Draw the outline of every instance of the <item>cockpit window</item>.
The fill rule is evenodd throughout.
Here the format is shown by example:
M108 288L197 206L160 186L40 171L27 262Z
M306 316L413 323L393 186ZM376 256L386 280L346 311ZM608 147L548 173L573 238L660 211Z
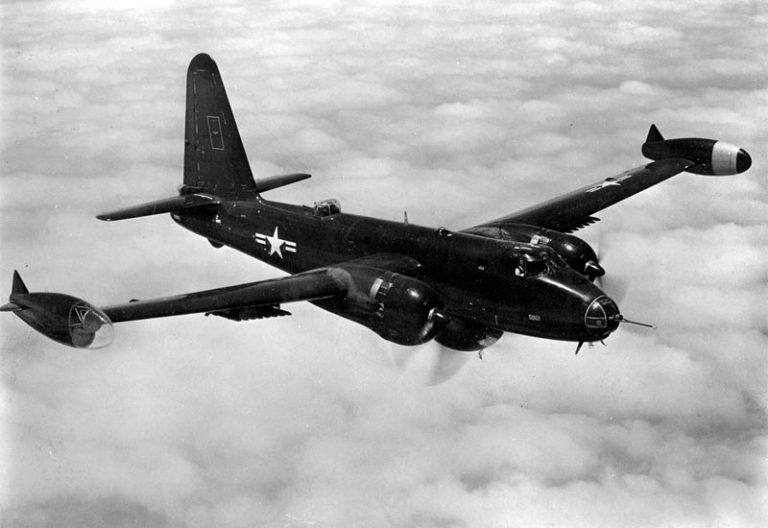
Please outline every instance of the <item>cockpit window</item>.
M533 252L531 253L525 253L520 259L515 269L515 275L525 277L532 277L544 275L551 275L555 273L566 265L562 259L556 255L549 254L546 252Z
M329 216L340 213L341 209L340 202L335 199L329 199L319 202L315 203L313 215L319 217L324 217Z

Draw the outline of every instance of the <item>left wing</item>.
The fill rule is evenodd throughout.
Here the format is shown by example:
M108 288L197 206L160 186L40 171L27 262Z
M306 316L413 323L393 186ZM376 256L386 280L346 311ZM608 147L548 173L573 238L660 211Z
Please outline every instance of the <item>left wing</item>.
M334 268L321 268L300 274L274 279L150 300L136 301L100 308L70 295L44 292L30 292L17 272L14 272L12 290L8 303L0 307L0 311L12 312L36 330L59 343L78 348L97 348L108 345L112 339L112 322L119 322L202 312L238 321L284 315L289 313L280 309L280 303L326 299L334 297L347 291L350 282Z
M324 268L285 277L156 299L136 301L100 308L112 322L118 322L205 312L206 314L217 315L236 320L260 318L288 314L278 308L281 303L318 300L333 297L345 291L346 287L330 270Z
M518 224L533 225L568 233L591 224L599 220L591 215L637 193L680 173L696 163L685 159L671 158L658 161L626 171L621 174L581 188L548 201L463 231L471 233L476 229L491 227L504 228L509 225Z

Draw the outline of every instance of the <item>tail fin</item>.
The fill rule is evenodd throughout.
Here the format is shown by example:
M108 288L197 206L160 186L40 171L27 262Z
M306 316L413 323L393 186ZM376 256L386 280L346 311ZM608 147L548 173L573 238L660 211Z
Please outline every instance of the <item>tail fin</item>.
M653 123L650 128L645 142L648 143L655 142L664 141L664 138L656 126Z
M208 54L197 54L190 63L187 76L186 123L185 134L184 185L186 192L201 192L222 195L257 192L254 180L217 65Z
M9 303L0 306L0 312L18 312L24 309L19 303L19 299L14 297L14 295L25 295L29 294L29 291L19 275L18 271L14 270L13 276L12 287Z
M21 277L17 270L14 270L13 277L11 294L28 294L29 290L28 289L21 278Z

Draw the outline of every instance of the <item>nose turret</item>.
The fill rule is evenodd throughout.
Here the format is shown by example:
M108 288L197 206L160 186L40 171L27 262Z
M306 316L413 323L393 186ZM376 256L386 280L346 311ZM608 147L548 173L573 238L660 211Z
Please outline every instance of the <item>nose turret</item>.
M593 334L598 340L606 337L618 327L621 320L619 309L615 302L607 296L601 296L594 300L587 309L584 318L584 323L589 332Z

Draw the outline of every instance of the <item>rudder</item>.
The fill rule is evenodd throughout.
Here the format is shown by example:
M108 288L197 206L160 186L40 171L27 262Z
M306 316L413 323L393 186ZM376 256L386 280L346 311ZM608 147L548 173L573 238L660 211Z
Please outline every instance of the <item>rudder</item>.
M187 74L187 85L184 172L184 186L187 192L202 192L220 195L232 195L257 192L255 183L218 68L214 60L208 54L197 54L190 63Z

